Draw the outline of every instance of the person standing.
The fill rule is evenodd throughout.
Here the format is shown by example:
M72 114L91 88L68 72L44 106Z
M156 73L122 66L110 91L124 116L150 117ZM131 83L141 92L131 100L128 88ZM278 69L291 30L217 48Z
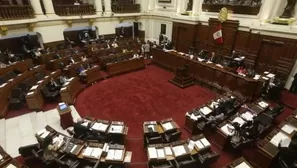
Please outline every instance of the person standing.
M291 86L290 91L291 92L293 93L297 93L297 72L294 76L294 79Z
M144 55L146 59L149 59L150 47L149 41L147 41L147 42L144 46Z

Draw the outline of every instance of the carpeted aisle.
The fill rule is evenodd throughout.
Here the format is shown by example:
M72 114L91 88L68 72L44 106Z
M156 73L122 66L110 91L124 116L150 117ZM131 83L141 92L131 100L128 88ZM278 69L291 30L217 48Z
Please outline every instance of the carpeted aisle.
M93 117L108 120L115 120L124 121L129 127L127 144L128 150L132 150L133 154L131 167L138 167L136 168L146 167L147 156L143 148L143 142L142 138L143 134L143 130L142 125L144 121L156 120L160 120L168 118L173 118L181 128L182 132L182 140L187 138L191 135L183 129L186 111L199 106L214 98L217 95L208 90L197 85L185 89L181 89L169 83L168 80L172 78L173 74L155 66L151 65L144 70L133 72L104 80L99 83L88 88L78 96L75 107L82 117L90 116Z

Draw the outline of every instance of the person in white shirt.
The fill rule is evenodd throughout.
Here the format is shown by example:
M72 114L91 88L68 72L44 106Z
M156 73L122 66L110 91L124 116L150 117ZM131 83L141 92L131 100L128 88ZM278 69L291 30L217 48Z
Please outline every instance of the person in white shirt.
M136 52L135 54L134 52L133 59L135 59L139 58L139 56Z
M71 57L69 58L70 64L74 64L75 62L73 58Z
M87 60L86 56L82 56L81 59L82 62L88 61Z
M80 3L76 0L74 3L74 5L80 5Z
M117 48L118 46L118 44L114 41L112 44L113 49L114 48Z

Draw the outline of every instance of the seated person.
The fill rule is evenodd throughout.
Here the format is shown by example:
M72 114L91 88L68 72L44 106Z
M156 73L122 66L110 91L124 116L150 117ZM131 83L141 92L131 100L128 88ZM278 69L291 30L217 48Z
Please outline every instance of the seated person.
M232 109L234 106L236 98L232 96L228 97L225 101L226 110L227 109Z
M48 135L44 140L41 147L43 150L43 158L46 160L54 160L57 156L58 158L58 154L57 153L52 150L54 150L54 146L52 145L53 139L54 138L50 135Z
M53 78L51 78L49 84L48 82L47 86L49 90L50 91L54 91L52 92L59 90L60 88L60 87L57 83Z
M77 1L79 0L76 0L74 3L74 5L79 5L81 4Z
M87 126L81 125L85 122L87 121L85 120L80 118L76 120L78 121L73 124L74 138L78 138L82 136L86 137L90 131L90 123L87 124Z
M75 64L75 62L73 58L71 57L69 57L69 64Z
M61 57L59 53L57 53L54 55L54 59L61 59Z
M138 53L134 53L133 58L134 59L141 57L139 56Z
M60 84L62 84L62 85L68 81L68 78L65 76L60 76L58 79Z
M287 146L285 141L287 141L288 140L284 140L280 142L278 147L279 149L279 158L283 161L284 161L287 166L290 167L297 167L295 166L297 163L297 134L295 134L291 139L291 141L288 146L289 147L285 147Z
M86 71L82 65L78 68L78 72L79 76L86 76L86 74L87 76Z
M255 70L252 68L250 67L252 66L250 66L247 71L246 75L249 77L254 77L256 74Z
M209 62L216 63L216 58L215 51L214 53L213 51L211 56L208 60Z
M86 56L82 56L81 59L82 62L86 62L87 60Z
M207 54L203 49L199 52L198 57L201 59L206 59L207 58Z
M37 58L41 56L41 52L37 49L34 53L35 57Z
M9 51L7 51L8 59L8 63L10 64L14 63L18 61L17 56L16 58L15 54L13 54Z
M156 41L154 41L152 47L153 48L157 48L158 45L157 45Z
M257 138L258 133L259 123L258 119L255 116L252 121L248 121L241 126L241 132L244 137L251 139Z
M247 73L246 69L242 66L237 69L237 73L240 75L246 75Z
M233 59L237 57L237 54L235 50L233 50L232 53L231 58Z
M107 44L107 48L106 46L107 49L111 48L109 41L108 39Z
M114 48L117 48L118 46L118 44L114 41L112 44L113 49Z

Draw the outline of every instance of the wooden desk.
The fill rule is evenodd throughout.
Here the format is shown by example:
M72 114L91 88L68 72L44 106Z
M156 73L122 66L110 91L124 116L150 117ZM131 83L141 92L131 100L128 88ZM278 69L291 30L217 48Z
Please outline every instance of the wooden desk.
M71 105L75 103L76 97L84 88L84 85L83 85L78 77L74 77L61 88L60 93L61 98L62 102L64 102Z
M117 75L123 73L124 73L136 70L145 68L144 58L143 57L138 59L133 59L125 61L123 61L115 63L107 64L107 73L110 75Z
M168 52L155 48L154 48L152 52L154 57L153 62L158 65L173 72L176 72L177 68L185 65L186 64L190 66L189 70L189 74L192 74L197 81L202 83L210 87L216 87L218 84L222 88L228 88L233 91L239 93L245 97L249 99L254 100L258 98L259 96L263 81L259 80L255 80L251 78L241 76L237 74L230 72L231 70L227 67L221 68L212 63L210 64L189 59L189 58L172 51Z
M231 163L225 166L225 168L236 168L238 166L243 166L244 165L250 167L248 168L253 168L253 166L251 166L251 165L248 161L247 162L245 158L241 157L237 159Z
M8 109L9 101L9 100L11 89L15 87L20 83L26 80L31 77L33 77L36 72L43 72L45 71L45 67L43 64L42 66L38 66L34 67L31 71L26 71L23 73L18 75L16 78L12 79L6 83L6 85L2 87L0 87L0 95L1 93L0 100L0 118L6 117L5 116Z
M84 151L85 151L87 147L94 147L99 148L103 151L104 144L96 143L97 142L83 141L78 139L72 138L58 132L57 132L52 128L48 126L47 125L46 130L50 132L51 136L53 136L53 140L56 137L62 137L63 141L62 145L60 147L54 148L56 152L63 155L67 155L83 161L84 160L94 162L100 161L100 162L108 164L116 164L125 165L125 164L130 162L132 153L133 152L127 151L123 145L117 145L107 144L109 147L109 151L113 150L112 149L116 150L120 150L124 153L122 153L122 157L119 159L114 159L108 158L108 154L107 152L107 156L101 154L99 158L95 158L89 157L84 156ZM36 133L36 137L39 143L43 143L44 138L41 138L42 134L38 135ZM130 159L128 158L126 157L130 157Z
M64 65L68 65L69 61L69 59L70 57L66 56L64 57L63 57L59 59L54 59L49 61L46 66L47 68L48 69L52 71L56 71L56 70L60 69L60 63L63 63ZM86 55L83 53L79 53L75 54L73 54L70 56L75 60L79 60L82 56Z
M77 76L77 68L78 68L83 65L89 62L90 61L84 62L81 61L77 62L73 63L75 64L70 64L66 66L63 70L64 75L68 77L69 78Z
M95 65L97 66L93 66L93 67L86 70L86 80L88 85L89 85L93 83L102 79L103 79L103 78L100 73L100 69L99 66Z
M19 70L21 73L27 71L28 67L27 69L27 65L26 61L21 61L17 62L8 66L4 68L0 68L0 76L2 76L11 71L15 70Z
M61 71L59 70L51 73L42 80L37 82L37 85L33 86L34 89L31 88L29 92L27 93L26 100L27 104L29 108L29 109L36 110L40 110L42 107L44 103L44 99L42 93L41 94L41 89L49 82L51 78L55 79L61 75ZM35 87L37 88L34 88Z
M17 168L29 168L26 166L21 164L14 159L0 146L0 155L2 159L0 159L0 167L3 168L7 168L9 166L13 166Z

